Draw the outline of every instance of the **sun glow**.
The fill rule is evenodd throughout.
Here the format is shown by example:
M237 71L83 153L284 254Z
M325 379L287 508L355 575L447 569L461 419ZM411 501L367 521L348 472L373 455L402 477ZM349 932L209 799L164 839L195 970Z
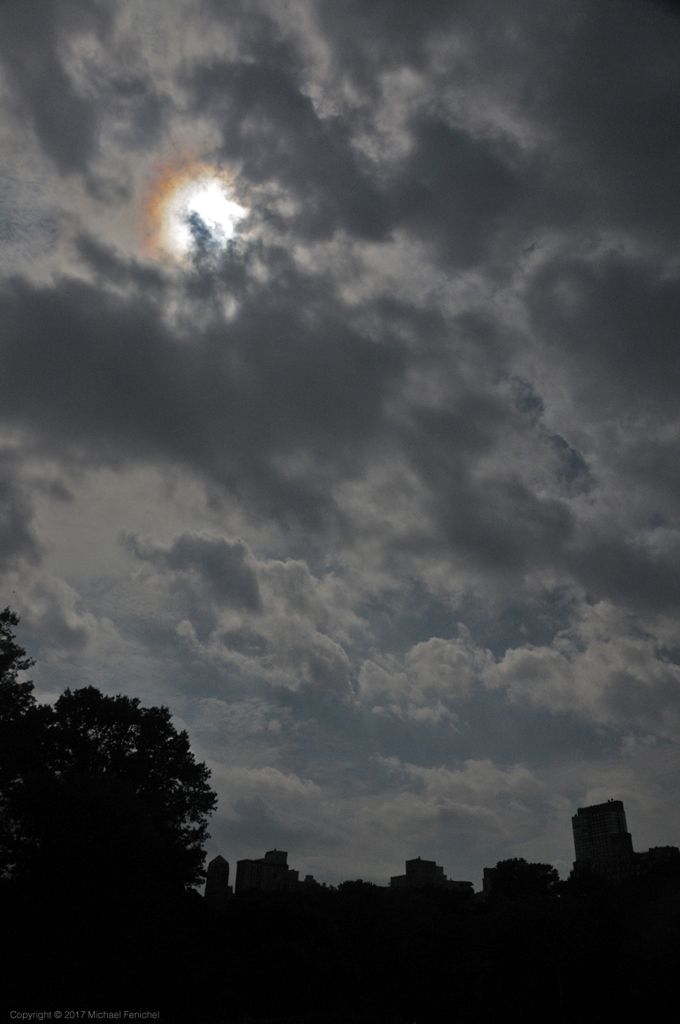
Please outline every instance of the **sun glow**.
M233 199L233 183L226 174L201 162L189 158L163 164L151 181L145 206L146 219L146 250L156 257L164 255L181 260L200 250L215 252L222 250L235 235L239 224L249 213Z

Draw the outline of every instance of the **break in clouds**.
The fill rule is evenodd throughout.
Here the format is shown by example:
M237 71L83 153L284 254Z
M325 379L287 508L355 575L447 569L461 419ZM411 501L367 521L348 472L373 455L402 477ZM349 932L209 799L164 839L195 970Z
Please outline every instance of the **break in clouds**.
M482 867L509 855L554 862L564 876L572 859L569 819L578 805L623 798L638 847L677 843L680 569L679 257L680 21L666 4L572 0L520 2L246 2L37 0L0 8L2 175L0 179L0 602L22 615L19 639L39 661L33 673L41 700L89 683L168 705L210 767L220 800L210 848L232 860L288 848L298 868L330 883L359 876L383 883L409 856L435 858L452 877L480 879Z

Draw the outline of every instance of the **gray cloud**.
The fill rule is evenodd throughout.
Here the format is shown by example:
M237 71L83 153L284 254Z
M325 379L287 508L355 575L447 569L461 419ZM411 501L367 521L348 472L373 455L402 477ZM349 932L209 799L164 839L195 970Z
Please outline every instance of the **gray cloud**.
M574 377L574 393L589 407L597 406L599 412L616 411L623 406L631 410L661 412L673 414L678 382L678 357L675 325L680 311L680 290L677 278L662 265L650 265L645 261L611 252L596 256L559 260L546 267L533 283L531 303L537 329L550 346L555 346L557 358L566 361Z
M678 223L680 205L672 190L662 186L669 164L677 159L680 148L680 135L678 131L679 98L675 86L675 55L680 37L680 22L658 3L627 3L615 12L599 4L578 4L574 27L564 38L564 47L553 89L545 94L547 115L559 126L571 168L587 178L592 204L589 214L609 224L618 223L645 236L651 232L675 245L670 233Z
M94 102L80 93L63 59L63 45L69 36L91 32L102 36L110 25L110 15L104 6L92 0L40 0L31 4L4 5L0 13L0 55L21 106L27 110L32 120L40 144L62 174L88 171L90 160L97 150L97 109Z
M442 120L428 119L421 116L412 127L412 151L394 184L393 201L393 221L434 242L445 261L465 266L475 263L485 255L503 217L521 196L523 183L488 141L474 138L469 132L452 127Z
M6 569L12 566L21 558L27 559L31 564L39 561L42 553L41 546L33 528L34 511L28 491L19 478L16 453L11 451L4 451L0 447L0 567Z
M393 3L385 0L366 6L357 0L345 0L335 5L320 3L315 4L320 26L326 38L332 40L333 50L344 66L363 85L369 84L377 68L411 65L420 66L427 63L427 43L434 32L441 32L464 20L470 8L469 0L459 0L454 5L440 0L427 0L416 8L405 0L397 0Z
M81 232L74 240L77 254L82 261L96 276L97 282L101 285L111 284L124 287L129 286L151 293L162 291L167 286L167 282L161 273L156 268L141 264L136 260L123 259L113 246L107 245L85 232Z
M1 230L12 243L1 281L0 606L15 600L40 660L38 684L46 699L64 685L127 686L150 703L169 703L216 771L223 805L215 834L239 836L232 858L277 841L295 843L315 873L390 875L409 852L470 865L505 854L569 861L568 841L558 831L576 804L622 793L641 810L678 729L678 359L677 22L661 4L562 1L290 4L45 0L0 8L4 182ZM153 188L183 158L224 171L249 214L225 251L198 246L183 262L145 249ZM648 812L649 836L664 820Z
M299 203L299 211L293 217L289 227L306 238L325 238L342 228L361 238L382 239L387 229L385 199L351 145L351 134L342 118L321 118L293 75L277 66L249 61L235 64L217 63L196 73L191 83L196 112L210 113L220 127L223 141L218 152L226 161L237 160L242 166L242 173L251 184L277 186Z
M182 574L195 573L206 588L211 599L218 605L245 609L257 612L261 611L261 602L257 580L245 545L238 540L231 542L223 538L184 532L168 548L142 541L132 534L124 538L127 548L139 559L150 563L164 570Z
M3 360L17 387L4 413L9 422L28 423L42 432L47 447L73 451L84 444L94 459L164 457L184 460L269 507L317 524L329 504L318 479L277 468L277 461L305 450L323 480L329 472L354 473L360 466L366 444L380 426L381 396L402 365L399 347L388 338L385 344L376 343L342 320L337 304L302 278L282 257L265 289L255 287L253 296L243 295L243 313L234 324L216 321L187 344L166 326L161 309L145 294L121 298L84 282L66 279L53 286L37 288L17 279L7 282L1 302L6 326ZM90 247L87 257L118 280L125 269ZM319 321L310 323L310 313L315 309Z

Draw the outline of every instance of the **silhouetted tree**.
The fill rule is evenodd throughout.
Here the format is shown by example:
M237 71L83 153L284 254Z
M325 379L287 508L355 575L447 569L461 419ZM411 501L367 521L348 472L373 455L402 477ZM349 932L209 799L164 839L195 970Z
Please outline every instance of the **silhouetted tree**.
M16 643L13 629L19 622L18 616L7 607L0 614L0 875L6 875L11 865L14 830L10 809L10 799L20 781L41 765L43 759L46 717L50 710L39 706L32 695L33 685L31 681L19 681L19 673L28 670L35 662L27 657L25 649Z
M26 712L33 702L32 693L33 685L30 681L18 682L18 673L31 667L35 662L26 656L26 651L16 643L12 627L18 625L19 620L16 614L7 607L0 614L0 722L17 717Z
M523 858L512 858L497 863L496 867L492 871L491 897L505 897L517 899L546 896L552 893L559 882L559 875L557 871L552 865L540 863L529 863Z
M337 887L338 892L346 896L352 896L369 898L381 888L374 883L366 881L362 879L355 880L349 880L341 882Z
M4 666L0 682L0 781L2 871L18 881L30 881L32 885L57 878L61 887L112 891L160 888L165 892L178 891L201 880L208 818L217 801L208 784L209 769L194 759L186 732L176 732L167 707L143 708L137 698L104 695L93 687L65 691L52 707L37 704L32 694L33 683L18 681L18 673L33 663L15 642L11 627L17 625L18 618L6 608L0 618L0 665Z

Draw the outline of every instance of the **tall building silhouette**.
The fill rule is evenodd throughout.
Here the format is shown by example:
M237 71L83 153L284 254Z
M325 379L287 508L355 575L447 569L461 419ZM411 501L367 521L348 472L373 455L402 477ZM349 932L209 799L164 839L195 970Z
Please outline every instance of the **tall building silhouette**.
M599 861L625 857L632 858L633 851L631 834L628 832L623 801L611 799L604 803L578 809L572 821L576 861Z
M680 851L675 847L656 847L644 852L637 853L633 851L632 837L627 828L623 801L611 799L604 803L578 809L572 820L575 851L574 875L593 873L603 876L613 883L618 883L632 876L680 865Z
M619 883L637 874L644 874L650 871L680 866L680 850L674 846L655 846L643 853L635 853L633 849L633 838L629 832L622 800L607 800L606 804L594 804L590 807L581 807L571 819L573 831L573 847L578 858L573 863L573 872L577 875L591 873L599 874L610 882Z
M236 894L255 889L270 891L296 889L299 884L299 872L288 867L287 862L287 852L274 850L265 853L264 857L259 859L244 859L237 862L235 889Z
M229 863L219 854L208 864L205 893L205 901L207 905L217 912L224 913L228 901L232 895L232 890L229 884Z
M575 851L574 874L579 875L594 873L607 878L610 882L618 883L635 874L637 869L631 834L628 832L623 801L611 799L605 803L579 808L572 818L572 823Z

